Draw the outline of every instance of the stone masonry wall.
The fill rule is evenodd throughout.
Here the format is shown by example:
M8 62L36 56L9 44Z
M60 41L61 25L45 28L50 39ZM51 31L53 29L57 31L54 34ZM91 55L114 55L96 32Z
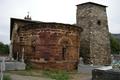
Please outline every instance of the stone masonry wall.
M82 32L81 37L81 55L83 58L85 63L88 64L100 65L100 64L104 65L106 64L110 64L110 47L109 34L107 18L106 11L106 7L104 6L93 3L85 3L87 4L78 5L77 8L77 25L82 27L84 31Z

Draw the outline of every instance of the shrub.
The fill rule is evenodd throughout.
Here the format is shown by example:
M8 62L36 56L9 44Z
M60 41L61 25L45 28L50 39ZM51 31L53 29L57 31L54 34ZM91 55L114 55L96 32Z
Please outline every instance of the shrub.
M9 54L9 45L5 44L1 42L0 43L0 53L8 55L6 54Z
M11 75L4 75L3 78L3 80L12 80L10 76Z

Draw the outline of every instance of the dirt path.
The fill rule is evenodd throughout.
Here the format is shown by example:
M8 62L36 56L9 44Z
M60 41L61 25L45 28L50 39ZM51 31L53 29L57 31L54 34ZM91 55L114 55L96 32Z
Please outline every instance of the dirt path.
M55 79L45 78L47 77L43 77L39 76L41 77L35 76L26 76L17 74L7 73L11 76L12 80L53 80ZM92 76L91 78L91 74L79 73L81 74L77 73L71 73L70 76L70 80L91 80Z
M69 80L91 80L92 77L91 74L86 74L82 73L84 74L74 74L70 76L73 78Z
M55 80L53 79L40 77L26 76L18 75L14 74L10 74L10 75L12 79L13 80ZM71 77L73 78L69 80L91 80L91 76L90 75L76 74Z
M37 77L29 76L25 76L13 74L10 74L10 75L12 79L13 80L52 80L54 79L45 78Z

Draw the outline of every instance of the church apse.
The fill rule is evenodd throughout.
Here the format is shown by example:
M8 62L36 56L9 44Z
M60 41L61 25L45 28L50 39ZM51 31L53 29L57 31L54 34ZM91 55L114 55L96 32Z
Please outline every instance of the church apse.
M19 44L21 48L24 48L24 56L25 62L28 61L32 64L34 68L45 69L59 69L70 70L74 70L77 66L77 64L79 60L80 41L80 34L82 31L83 30L79 27L73 25L58 23L47 23L39 22L41 23L36 23L32 21L31 22L27 21L19 21L18 19L18 23L20 23L24 26L19 25L19 37L20 39ZM22 55L20 50L19 55ZM13 51L15 54L17 53ZM17 39L15 38L14 38L12 39ZM15 48L14 49L15 51Z

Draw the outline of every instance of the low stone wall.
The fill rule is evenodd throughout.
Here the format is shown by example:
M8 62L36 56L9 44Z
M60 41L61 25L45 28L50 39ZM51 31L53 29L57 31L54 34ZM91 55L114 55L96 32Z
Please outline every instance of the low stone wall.
M103 66L95 66L89 65L79 64L78 67L78 73L92 73L92 70L98 68Z
M5 70L25 70L26 64L22 62L5 62Z
M115 71L111 70L103 70L96 69L92 70L92 80L120 80L120 72Z

